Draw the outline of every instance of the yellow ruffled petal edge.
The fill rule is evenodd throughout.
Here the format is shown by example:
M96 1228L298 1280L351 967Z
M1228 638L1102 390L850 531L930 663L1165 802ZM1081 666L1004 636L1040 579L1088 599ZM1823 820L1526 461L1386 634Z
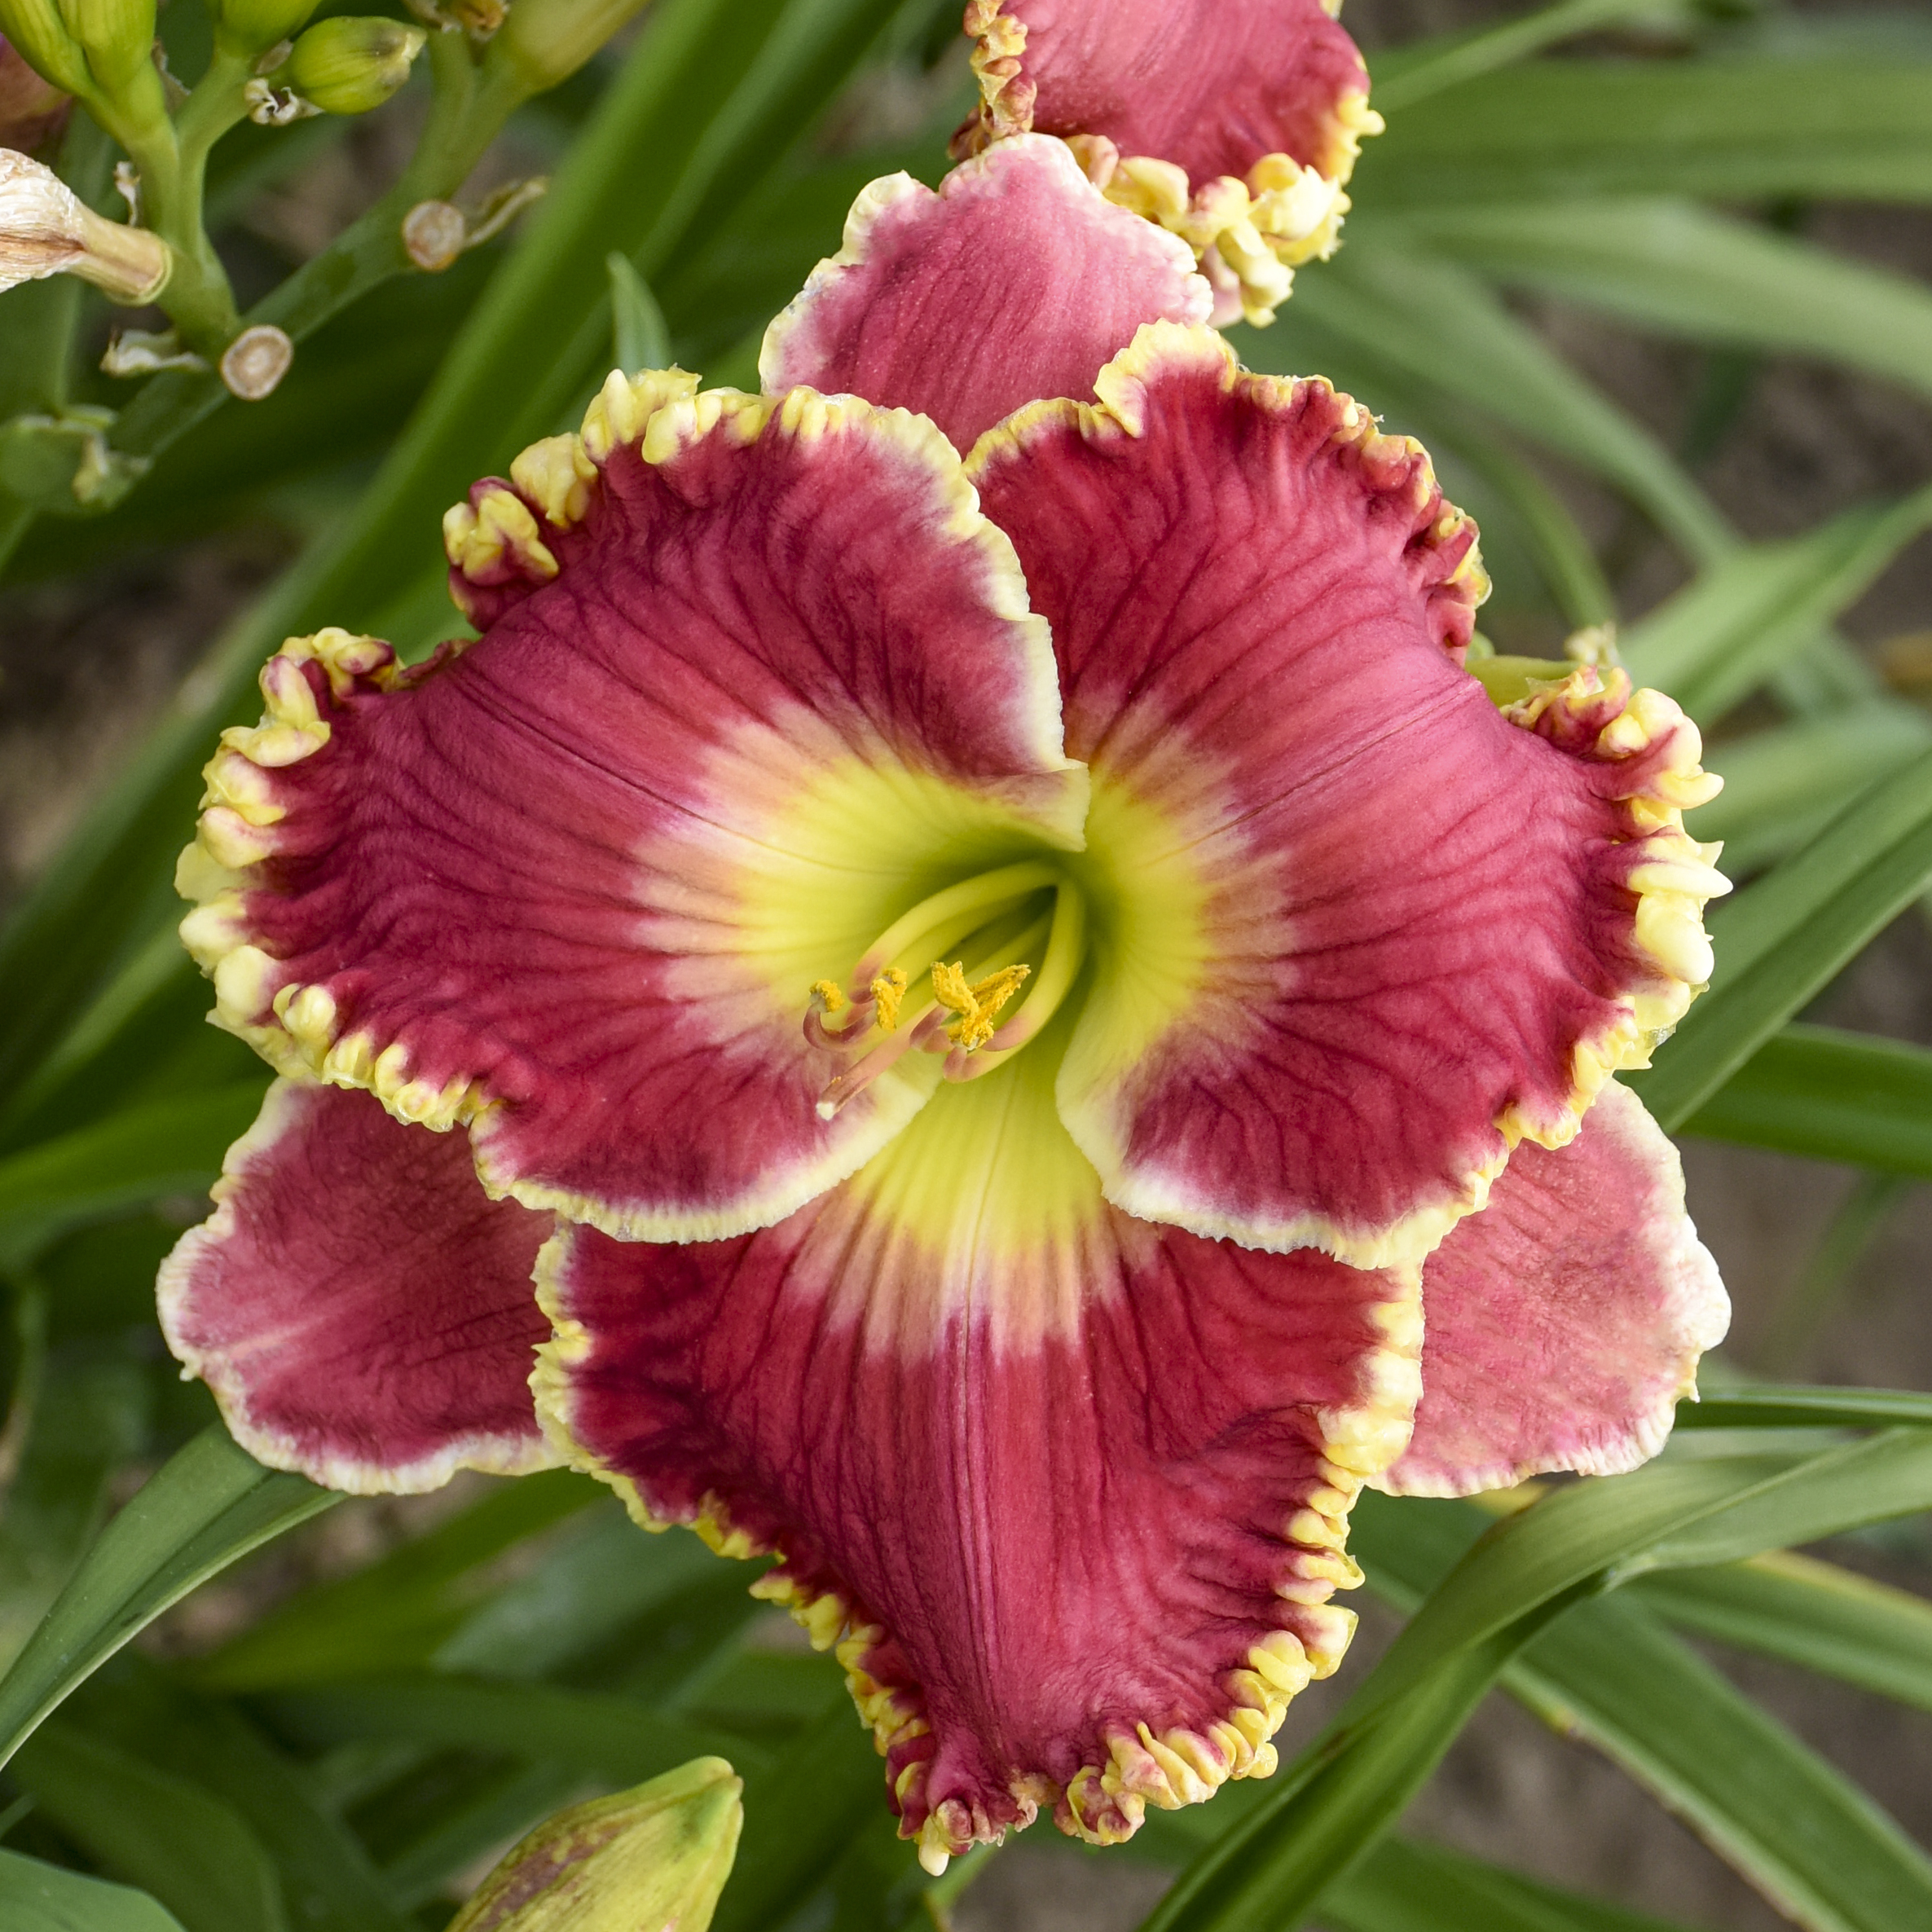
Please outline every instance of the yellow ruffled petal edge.
M186 949L214 983L213 1023L244 1040L279 1073L369 1089L397 1119L440 1131L477 1124L495 1106L480 1081L455 1078L439 1088L410 1076L407 1045L341 1030L333 997L321 985L279 984L280 963L257 944L245 912L245 894L261 882L255 869L278 850L275 827L287 812L274 794L271 774L322 752L332 736L302 666L319 664L337 698L358 688L390 691L411 678L388 643L333 627L286 640L259 675L266 711L257 726L228 728L207 767L196 837L176 864L176 890L195 905L178 929ZM1010 539L983 516L957 453L925 416L799 388L779 398L698 389L698 376L677 369L629 376L614 371L588 406L579 432L548 438L524 449L511 464L512 489L496 486L454 507L444 517L445 547L455 574L489 579L508 553L546 579L558 572L531 505L559 532L583 522L602 469L619 447L631 447L647 465L664 465L713 435L743 447L774 433L802 443L852 430L891 446L904 458L909 486L933 494L944 535L979 553L987 609L1014 627L1024 660L1031 754L1044 769L1080 770L1064 754L1058 671L1046 622L1032 611L1025 579ZM1068 786L1060 822L1035 827L1071 850L1083 844L1086 790ZM597 1220L596 1204L521 1185L508 1189L526 1205ZM772 1219L844 1177L843 1168L811 1177ZM662 1238L705 1238L725 1230L698 1226Z
M1294 269L1310 260L1327 260L1339 246L1341 223L1351 205L1344 191L1364 139L1384 131L1384 118L1369 106L1366 72L1362 89L1340 96L1330 121L1323 152L1307 165L1278 151L1262 156L1242 178L1226 175L1194 187L1183 167L1156 156L1121 156L1114 143L1103 135L1078 132L1065 138L1090 178L1110 200L1155 222L1188 243L1217 293L1214 321L1222 326L1238 319L1265 327L1292 291ZM995 141L1032 130L1036 87L1023 69L1028 27L1003 11L1004 0L968 0L964 30L975 40L970 62L982 96L979 117L955 138L953 152L961 159Z
M1363 1400L1320 1410L1322 1460L1317 1486L1280 1531L1296 1557L1296 1578L1276 1586L1277 1594L1300 1606L1307 1639L1279 1630L1250 1650L1246 1664L1221 1680L1230 1701L1225 1715L1203 1731L1171 1726L1157 1733L1146 1721L1111 1729L1107 1762L1085 1766L1063 1786L1041 1775L1016 1780L1012 1794L1024 1805L1050 1810L1063 1832L1097 1846L1122 1842L1138 1831L1149 1805L1168 1811L1206 1801L1228 1780L1270 1776L1278 1766L1272 1739L1297 1692L1337 1670L1355 1631L1357 1613L1327 1601L1336 1590L1359 1587L1363 1575L1346 1550L1348 1516L1362 1490L1397 1459L1408 1442L1420 1393L1423 1318L1419 1270L1393 1270L1401 1293L1368 1311L1384 1340L1362 1365ZM712 1493L686 1526L720 1556L744 1560L776 1555L780 1562L749 1587L753 1595L786 1610L818 1651L834 1650L861 1722L870 1729L879 1756L931 1729L920 1693L875 1679L867 1661L890 1633L838 1591L810 1591L785 1573L783 1550L760 1544L733 1523L726 1500ZM573 1234L562 1228L540 1249L534 1276L538 1301L553 1324L554 1340L540 1347L530 1380L540 1426L562 1460L610 1486L636 1524L655 1534L675 1525L655 1512L635 1481L605 1464L577 1441L572 1428L572 1370L592 1355L593 1337L564 1310L560 1274ZM956 1799L933 1809L916 1833L921 1864L935 1875L975 1843L1002 1836ZM905 1806L926 1767L922 1759L906 1766L893 1798Z

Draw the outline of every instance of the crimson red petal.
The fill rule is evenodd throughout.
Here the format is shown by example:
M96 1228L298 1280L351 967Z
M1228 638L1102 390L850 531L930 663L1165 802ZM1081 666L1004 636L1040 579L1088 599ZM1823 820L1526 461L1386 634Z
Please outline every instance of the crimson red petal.
M257 1123L226 1157L212 1219L184 1236L161 1271L159 1311L169 1346L188 1372L208 1382L235 1438L260 1461L355 1493L421 1491L438 1487L461 1468L520 1474L554 1460L538 1426L529 1386L535 1348L550 1332L532 1287L532 1269L552 1218L483 1195L461 1138L398 1124L367 1094L281 1080L271 1086Z

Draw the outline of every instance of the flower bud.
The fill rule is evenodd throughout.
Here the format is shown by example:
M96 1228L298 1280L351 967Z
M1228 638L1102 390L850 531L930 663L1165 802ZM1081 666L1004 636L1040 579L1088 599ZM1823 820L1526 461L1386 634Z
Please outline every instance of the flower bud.
M147 231L108 222L83 205L51 169L21 153L0 147L0 291L64 271L94 283L117 302L136 306L155 298L168 279L174 259L165 241Z
M337 16L319 22L302 33L288 60L273 77L325 112L338 115L362 114L383 103L407 81L412 62L427 42L425 30L376 16Z
M519 1843L490 1874L448 1928L448 1932L636 1932L675 1926L677 1932L705 1932L733 1863L742 1824L742 1782L723 1759L702 1757L631 1791L570 1807L548 1820Z
M314 11L319 0L218 0L210 11L214 13L217 39L227 50L249 55L262 53L298 33Z
M579 68L641 8L645 0L517 0L489 46L489 64L511 68L522 94L527 97L554 87Z
M72 97L43 77L4 37L0 37L0 146L30 154L57 135L66 123Z
M13 55L27 64L46 81L69 94L84 90L89 79L84 53L51 0L0 0L0 31L3 31Z
M156 34L156 0L60 0L60 11L70 34L84 52L89 73L111 98L122 95L143 72L152 72L152 52Z

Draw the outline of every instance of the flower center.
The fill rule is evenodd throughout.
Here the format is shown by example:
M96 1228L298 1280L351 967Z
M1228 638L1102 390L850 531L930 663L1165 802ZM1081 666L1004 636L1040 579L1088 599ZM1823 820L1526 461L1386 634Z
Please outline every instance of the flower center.
M826 1120L906 1053L915 1050L946 1054L944 1076L957 1082L975 1078L1003 1063L1041 1031L1073 988L1085 957L1087 924L1085 896L1072 879L1052 862L1030 860L993 869L935 892L900 917L865 949L847 979L814 982L803 1026L812 1044L852 1056L822 1092L816 1111Z

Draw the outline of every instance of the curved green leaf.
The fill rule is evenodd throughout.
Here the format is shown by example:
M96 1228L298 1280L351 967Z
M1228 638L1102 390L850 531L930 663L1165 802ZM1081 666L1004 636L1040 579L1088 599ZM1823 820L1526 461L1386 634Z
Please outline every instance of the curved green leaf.
M1793 1023L1772 1036L1679 1127L1678 1132L1897 1173L1932 1177L1932 1050L1876 1036Z
M0 1849L0 1917L13 1932L186 1932L179 1921L154 1899L143 1893Z
M1824 359L1932 395L1932 293L1917 281L1677 199L1479 205L1428 212L1402 224L1414 240L1505 283L1595 307L1661 333Z
M1859 1428L1908 1427L1932 1429L1932 1395L1915 1391L1804 1385L1730 1385L1696 1401L1679 1404L1676 1428L1727 1428L1749 1427L1778 1429L1795 1427Z
M1932 197L1932 62L1903 56L1882 63L1840 55L1810 58L1759 57L1671 61L1539 60L1511 68L1441 91L1393 117L1387 132L1366 146L1350 191L1365 209L1666 192L1740 201L1789 195L1916 201Z
M293 1475L267 1470L249 1457L220 1428L210 1428L178 1451L108 1524L0 1683L0 1763L4 1762L73 1689L143 1628L200 1582L268 1540L333 1505L341 1499Z

